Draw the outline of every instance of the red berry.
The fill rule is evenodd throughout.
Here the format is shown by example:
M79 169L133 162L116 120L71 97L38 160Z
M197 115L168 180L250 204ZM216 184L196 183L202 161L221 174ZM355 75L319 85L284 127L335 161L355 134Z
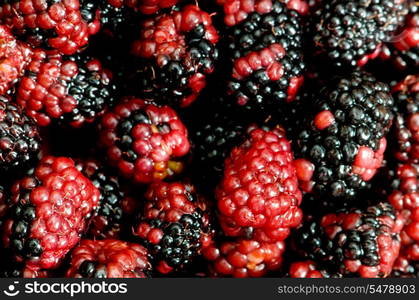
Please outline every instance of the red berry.
M104 115L101 122L100 138L102 146L107 152L108 158L111 164L119 169L120 173L135 182L148 183L155 181L160 181L182 171L182 162L175 161L189 153L190 145L187 130L174 110L167 106L159 107L139 99L128 98Z
M26 267L33 270L56 268L64 257L78 242L87 225L87 220L92 214L98 203L100 194L93 184L77 170L72 160L64 157L44 157L35 169L30 171L27 176L17 181L12 188L11 197L8 203L11 217L5 218L3 240L5 246L13 251L15 260L25 263Z
M250 138L240 146L233 149L229 158L225 161L224 177L217 189L216 194L220 215L219 219L224 233L228 236L246 237L251 236L258 241L267 241L271 242L284 240L289 234L290 228L297 226L301 223L302 213L299 207L302 195L298 187L297 177L289 142L281 129L267 130L251 127L249 131Z

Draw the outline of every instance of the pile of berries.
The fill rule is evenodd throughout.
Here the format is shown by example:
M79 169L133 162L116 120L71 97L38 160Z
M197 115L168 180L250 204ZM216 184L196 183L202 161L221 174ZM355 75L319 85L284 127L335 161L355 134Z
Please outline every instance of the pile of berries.
M95 0L5 0L0 2L0 277L144 278L159 277L286 277L294 278L393 277L417 277L419 273L419 6L414 0Z

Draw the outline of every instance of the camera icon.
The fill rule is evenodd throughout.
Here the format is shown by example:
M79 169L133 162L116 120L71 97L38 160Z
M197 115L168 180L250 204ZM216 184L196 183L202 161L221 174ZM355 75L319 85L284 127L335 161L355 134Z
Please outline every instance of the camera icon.
M17 288L16 286L19 284L19 281L14 281L13 284L10 284L7 289L2 292L7 296L12 297L17 296L20 292Z

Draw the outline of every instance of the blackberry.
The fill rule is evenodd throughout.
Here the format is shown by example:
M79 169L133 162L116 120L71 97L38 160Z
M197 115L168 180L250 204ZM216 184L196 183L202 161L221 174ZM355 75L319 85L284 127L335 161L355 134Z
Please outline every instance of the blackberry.
M209 15L194 5L188 5L180 9L175 7L171 13L157 15L156 17L143 22L139 41L135 41L132 46L132 53L137 57L133 72L128 77L134 94L144 99L183 107L189 106L198 96L206 84L206 76L212 73L214 69L214 63L218 56L218 50L216 46L218 39L218 35Z
M391 135L394 139L390 139L390 145L394 156L398 161L403 162L419 163L419 75L410 75L393 87L393 95L395 102L395 111L396 109L395 120L392 129Z
M211 116L211 119L198 126L192 133L191 140L192 140L194 161L194 168L193 172L199 182L212 191L214 187L218 184L223 174L224 166L224 162L234 147L241 144L244 140L246 135L246 125L232 116L224 113L217 113Z
M389 130L392 118L393 99L390 93L390 88L386 84L378 82L371 75L361 72L355 72L346 77L333 79L317 94L310 112L310 116L305 119L294 145L296 161L297 175L305 187L305 192L312 192L320 198L331 199L328 203L331 207L340 207L354 205L353 201L359 200L357 196L358 192L368 187L368 182L375 174L377 169L381 167L386 146L386 140L385 136Z
M289 236L291 229L300 226L302 219L302 212L300 208L302 194L299 188L296 171L294 167L290 141L286 139L284 129L278 126L272 129L249 126L247 131L248 137L244 142L234 147L225 161L223 177L215 192L217 203L219 222L223 233L230 237L239 237L256 241L272 243L279 241L283 241Z
M175 223L163 222L159 220L154 220L149 223L153 229L161 229L163 236L160 243L156 245L150 245L149 247L151 255L155 257L155 259L161 259L167 262L170 267L176 268L180 266L190 264L191 258L197 255L201 246L200 242L201 222L200 220L202 216L200 212L196 212L193 214L185 214Z
M70 56L62 56L54 52L47 53L38 49L24 76L19 85L17 92L17 101L21 106L26 108L28 115L34 118L40 126L49 125L54 119L65 124L69 124L74 127L79 127L87 123L91 123L104 112L106 108L112 106L115 99L116 87L111 80L111 73L102 67L101 61L84 54L78 54Z
M245 106L251 109L265 110L274 104L275 108L282 103L294 100L303 80L302 74L305 67L302 56L302 30L300 17L296 11L287 9L286 5L276 0L268 11L263 13L257 10L249 14L247 18L240 23L230 28L227 35L227 45L230 56L232 74L228 74L228 92L239 106Z
M163 179L181 172L183 168L183 162L179 159L188 153L190 148L187 130L175 111L167 106L159 107L136 98L126 98L112 110L106 113L102 119L100 131L100 141L108 156L109 162L118 169L126 177L138 183L149 183Z
M353 210L339 211L334 214L325 215L319 220L315 219L306 223L300 228L295 236L295 241L297 248L305 257L313 260L331 274L341 274L345 276L352 276L357 273L362 277L384 277L390 274L395 260L400 250L400 217L389 203L381 203L375 206L371 206L364 210Z
M28 171L26 176L15 182L11 190L11 195L7 202L8 208L3 225L3 243L6 249L10 249L15 261L24 263L24 267L36 271L43 269L56 269L67 254L79 241L81 235L87 227L88 222L99 201L99 192L93 184L77 170L72 160L67 158L46 156L39 163L37 167Z
M36 160L40 151L41 145L41 139L39 134L39 130L35 123L30 119L20 107L13 103L6 97L0 96L0 172L21 169L29 165L30 162Z
M146 194L147 201L141 214L138 223L134 228L134 235L141 239L148 249L154 263L157 271L163 274L166 274L174 270L178 271L189 266L194 259L200 254L202 249L209 245L212 235L206 200L196 193L192 185L174 182L176 183L161 183L151 185Z
M407 11L406 1L386 0L362 0L358 1L348 0L333 0L331 1L322 1L321 5L313 14L310 31L311 30L313 50L316 55L324 56L336 67L349 67L351 68L364 65L370 59L376 58L379 54L381 45L385 42L389 41L396 30L403 22Z
M96 239L119 238L123 231L123 229L127 229L130 217L132 216L137 207L136 201L131 197L129 197L122 187L119 179L117 176L111 175L112 171L101 165L96 160L84 160L77 162L76 166L86 177L90 179L94 186L99 189L100 195L99 206L96 213L90 222L90 226L86 236Z

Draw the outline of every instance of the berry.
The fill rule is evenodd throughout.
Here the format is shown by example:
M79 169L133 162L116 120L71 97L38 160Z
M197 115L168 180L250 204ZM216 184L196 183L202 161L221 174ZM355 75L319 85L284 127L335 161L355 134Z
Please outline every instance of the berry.
M142 214L141 213L138 223L134 228L134 235L138 237L147 247L150 254L153 258L155 269L162 274L166 274L173 271L183 269L191 263L211 241L212 236L212 232L206 200L196 193L192 185L174 182L176 183L156 183L150 186L145 196L146 200Z
M29 165L32 161L36 160L41 148L41 139L39 134L39 130L35 123L25 113L20 107L13 103L7 98L0 96L0 171L6 171L20 169Z
M216 30L212 24L211 17L194 5L188 5L180 9L175 9L170 13L158 15L143 22L139 40L135 41L132 46L132 53L136 56L138 61L131 79L135 91L141 98L165 104L174 104L181 107L189 106L198 96L206 84L206 77L214 71L214 63L218 56L218 51L215 47L219 37Z
M303 190L307 192L313 192L321 198L331 199L325 205L339 207L354 205L354 201L359 200L357 196L359 191L368 187L368 182L382 165L383 157L386 146L386 140L385 136L389 130L392 118L391 110L393 105L393 101L388 86L375 80L370 74L360 72L356 72L344 78L337 78L329 83L316 95L308 116L305 120L295 143L295 150L297 174L302 184Z
M400 235L404 254L409 260L415 260L419 261L419 180L419 165L411 164L409 165L399 165L396 172L395 177L389 185L394 189L388 196L388 202L398 211L402 214L405 219L405 225Z
M226 236L242 237L262 242L271 242L282 241L289 235L291 227L296 227L301 223L302 213L299 207L302 195L298 187L298 182L295 168L293 166L293 157L290 143L286 138L282 128L278 128L271 130L251 126L248 130L249 138L238 147L233 148L230 155L225 161L224 176L216 191L216 195L220 224Z
M35 169L30 170L26 176L16 182L12 189L11 196L8 202L9 208L4 224L3 240L5 247L12 250L15 261L24 263L27 268L33 270L56 268L65 256L79 241L81 235L86 228L87 221L98 204L100 194L93 184L77 170L72 159L52 156L43 158Z
M417 3L411 0L411 8L405 22L404 26L400 28L392 40L384 45L379 57L384 60L390 60L397 69L402 71L407 70L413 71L419 67L419 12Z
M386 277L391 273L394 262L400 251L400 239L399 234L403 224L403 217L396 213L391 205L387 203L381 203L375 206L371 206L365 210L353 209L325 215L321 219L307 222L294 236L297 249L306 257L314 261L331 274L338 274L346 277L356 275L363 277Z
M105 111L105 109L113 104L115 87L111 82L111 75L109 71L104 69L99 61L83 54L70 56L62 56L56 52L48 53L41 51L36 51L34 58L27 69L24 77L19 84L17 92L17 103L26 109L28 115L34 118L40 126L47 126L54 120L68 124L74 127L79 127L86 123L92 122Z
M0 23L11 28L16 35L24 39L34 47L42 47L59 50L62 54L71 55L78 51L88 43L89 33L89 28L87 22L82 18L79 0L3 0L0 9Z
M392 133L393 139L390 139L392 151L394 152L394 156L398 161L406 163L406 162L419 163L419 75L410 75L393 87L393 95L395 102L395 108L396 112L395 119L392 129Z
M77 162L76 166L93 184L100 192L99 206L97 212L91 221L87 234L90 238L97 239L114 239L119 238L123 231L128 230L127 225L137 208L138 204L134 198L129 196L127 192L123 189L117 176L113 175L111 170L103 166L98 162L94 160L82 160Z
M181 171L183 163L175 161L189 152L190 147L187 130L175 112L167 106L159 107L139 99L130 98L124 100L111 111L105 114L101 122L100 140L107 153L109 162L118 169L125 177L130 178L135 182L148 183L161 180Z
M322 1L322 5L313 13L311 24L311 39L314 55L324 57L336 67L347 67L352 68L365 65L371 59L375 59L380 53L381 47L384 42L389 41L398 27L402 24L407 13L407 8L406 1L390 0L364 0L360 1L346 0L333 0L331 1Z
M151 270L151 266L148 260L148 254L146 249L141 245L129 243L123 241L110 239L97 241L95 240L82 240L79 245L72 251L71 258L71 266L66 273L66 277L81 278L148 278Z
M305 67L302 57L302 31L300 18L296 11L287 9L286 5L278 1L260 1L260 6L254 4L255 11L251 13L241 23L237 24L229 29L227 45L229 54L231 73L227 73L228 77L227 90L238 106L242 106L263 111L268 110L270 106L278 107L278 105L294 100L303 81L302 73Z
M29 46L21 42L17 41L8 28L0 25L0 95L4 95L23 74L24 71L31 58L32 52Z
M246 128L241 121L236 119L232 116L221 113L215 113L215 115L211 115L210 119L199 125L192 133L191 139L193 143L194 169L194 177L207 188L212 191L221 179L223 174L224 166L224 162L230 153L234 146L241 144L244 140L246 135Z
M222 242L218 245L214 244L204 249L203 254L206 259L210 262L210 275L217 277L227 277L227 276L239 278L248 277L262 277L269 271L274 271L280 269L282 262L282 255L285 249L284 242L275 242L271 243L252 240L240 239Z

